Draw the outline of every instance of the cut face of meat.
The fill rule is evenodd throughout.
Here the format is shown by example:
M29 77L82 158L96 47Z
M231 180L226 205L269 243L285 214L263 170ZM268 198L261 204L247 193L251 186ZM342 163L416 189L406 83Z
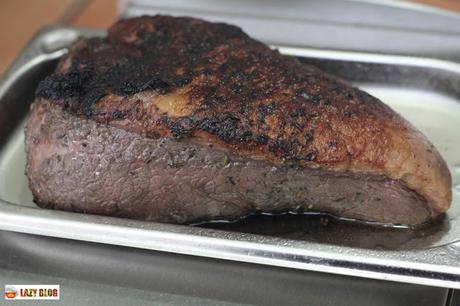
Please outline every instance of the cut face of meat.
M226 149L213 148L212 143L193 138L178 140L168 137L149 139L134 133L71 115L55 105L35 104L28 129L27 143L34 142L29 148L28 155L33 156L28 165L31 185L38 203L46 207L54 207L58 202L60 209L126 217L163 222L186 223L218 219L232 220L251 213L291 211L295 212L320 211L349 218L389 223L416 224L426 221L432 213L425 200L400 182L378 175L328 171L274 164L270 162L239 156Z

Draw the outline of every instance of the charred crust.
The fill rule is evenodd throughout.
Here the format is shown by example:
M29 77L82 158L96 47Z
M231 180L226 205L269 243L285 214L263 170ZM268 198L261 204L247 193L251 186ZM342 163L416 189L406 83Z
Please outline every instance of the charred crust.
M333 141L335 140L331 141L328 141L328 146L331 148L335 148L337 145L337 141Z
M226 113L221 115L217 115L213 117L200 120L196 126L200 130L204 131L216 136L220 139L226 142L231 143L245 143L249 141L253 140L253 136L251 132L244 128L241 123L239 118L230 113Z
M301 116L305 116L306 114L306 113L305 109L301 108L296 108L298 109L293 110L289 115L294 118L297 117Z
M255 140L258 144L263 145L267 144L269 140L269 137L266 135L256 135L254 139L255 139Z
M296 140L276 139L269 145L269 151L273 153L277 156L279 156L286 160L291 161L295 161L300 159L298 155L294 154L295 152L296 147L298 147L298 143Z
M346 150L340 150L341 137L366 139L379 132L382 146L387 142L382 123L393 115L380 101L341 80L326 74L291 57L285 56L250 38L240 28L221 23L211 23L191 18L176 18L168 16L154 16L123 20L111 27L106 38L80 39L60 62L56 71L40 83L36 91L36 96L61 105L66 110L77 115L108 123L122 119L132 124L134 131L150 137L172 136L178 139L197 135L210 134L236 150L261 152L270 156L273 160L318 162L332 160L339 162L350 160L350 153ZM186 97L180 98L190 112L183 116L160 113L153 119L140 101L124 107L110 106L100 102L104 97L111 96L121 97L123 101L130 101L128 97L144 91L153 91L157 96L179 91L186 92Z
M308 161L313 161L315 160L317 156L317 152L316 151L312 151L308 153L307 153L305 157L305 160Z
M307 143L313 140L314 136L313 131L310 131L306 132L304 136L305 140Z
M184 117L177 119L170 127L172 135L177 138L183 138L191 136L193 132L195 126L195 122L191 118L187 117Z
M60 101L71 107L71 111L91 117L93 106L104 96L111 93L123 96L127 96L146 90L154 90L164 94L189 84L196 74L193 70L198 66L203 66L207 61L206 54L214 48L232 39L248 40L248 36L237 27L219 23L212 24L189 18L174 18L167 16L157 16L155 17L143 17L117 23L109 31L109 35L106 39L94 38L81 41L76 50L71 51L71 68L64 72L57 71L40 83L36 92L36 97L42 97L49 100ZM236 93L241 91L241 86L234 84L233 89ZM127 36L135 37L136 41L130 42ZM131 30L127 32L122 30Z
M115 119L122 119L124 116L123 112L116 110L118 111L114 111L112 114L112 117Z

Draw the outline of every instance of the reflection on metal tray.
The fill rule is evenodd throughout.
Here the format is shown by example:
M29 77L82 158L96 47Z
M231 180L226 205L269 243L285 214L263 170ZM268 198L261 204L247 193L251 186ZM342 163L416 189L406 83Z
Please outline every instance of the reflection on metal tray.
M40 209L33 204L24 173L23 122L38 81L51 72L58 57L66 52L66 47L80 35L89 36L102 36L103 32L59 27L43 31L29 44L0 83L0 214L0 229L164 251L262 264L437 286L460 288L460 242L460 214L458 206L460 194L460 138L456 134L456 128L460 126L460 64L432 59L286 47L279 47L280 51L316 65L327 71L345 78L380 98L399 112L429 137L438 148L448 163L454 179L454 204L446 217L433 227L411 232L396 229L380 230L344 224L337 225L332 219L317 218L311 222L311 216L251 217L234 224L210 224L197 227L164 224Z

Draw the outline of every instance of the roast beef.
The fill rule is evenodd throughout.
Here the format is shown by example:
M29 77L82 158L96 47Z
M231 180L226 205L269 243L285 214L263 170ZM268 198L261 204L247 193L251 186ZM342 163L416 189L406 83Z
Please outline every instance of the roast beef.
M27 174L35 202L43 207L163 222L186 223L219 219L231 220L251 213L320 211L343 217L369 221L415 225L423 223L446 211L451 204L451 178L447 166L434 146L417 130L381 101L335 77L280 53L249 37L237 27L220 23L210 23L199 19L164 16L143 17L119 21L110 28L106 38L79 39L60 61L54 73L40 83L26 128Z

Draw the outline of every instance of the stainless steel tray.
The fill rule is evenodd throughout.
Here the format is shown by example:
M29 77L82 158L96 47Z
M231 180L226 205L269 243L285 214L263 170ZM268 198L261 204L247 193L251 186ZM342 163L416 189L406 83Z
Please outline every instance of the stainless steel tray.
M24 50L0 82L0 229L71 239L89 241L191 255L347 275L444 287L460 288L460 154L460 139L456 132L460 125L460 64L441 60L393 55L385 55L288 47L277 47L283 52L319 66L325 70L345 78L377 96L401 113L428 136L438 148L449 164L454 180L454 197L453 206L440 226L435 226L433 230L418 231L394 248L383 248L378 242L371 246L341 243L343 236L338 240L322 239L338 231L320 230L325 235L299 238L271 232L257 231L258 235L251 229L230 225L224 230L209 228L152 223L131 220L40 209L33 204L24 174L23 123L36 86L39 80L52 71L58 57L67 52L66 47L79 36L97 36L105 34L99 31L61 27L47 28L37 35ZM338 225L339 232L348 237L348 241L369 240L376 241L391 240L404 234L404 229L393 229L383 232L361 229L355 232L343 232Z

